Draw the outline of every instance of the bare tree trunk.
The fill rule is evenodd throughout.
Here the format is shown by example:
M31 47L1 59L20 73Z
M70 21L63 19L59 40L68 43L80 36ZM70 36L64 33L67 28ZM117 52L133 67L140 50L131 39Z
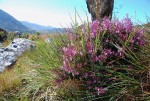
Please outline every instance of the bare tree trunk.
M86 0L87 6L89 13L91 13L92 18L92 22L93 21L97 19L100 20L105 17L108 17L110 20L112 17L112 13L114 4L114 0Z

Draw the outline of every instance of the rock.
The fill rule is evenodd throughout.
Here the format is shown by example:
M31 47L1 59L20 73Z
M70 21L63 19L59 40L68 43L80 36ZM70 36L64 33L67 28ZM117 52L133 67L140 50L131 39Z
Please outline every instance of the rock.
M30 50L34 48L35 46L33 41L27 39L21 38L17 38L13 40L8 46L4 48L0 48L0 72L4 71L6 67L7 67L13 64L14 63L15 63L17 57L21 55L22 55L22 53L28 50Z
M0 28L0 43L4 42L7 38L8 33L4 30Z
M14 33L14 37L17 38L21 37L21 36L24 34L19 31L15 31Z
M46 43L50 43L53 39L54 38L46 38L45 41Z
M114 0L86 0L87 6L89 13L91 13L92 18L92 22L93 21L97 19L100 20L105 17L107 17L111 19L112 15L113 8L114 4Z

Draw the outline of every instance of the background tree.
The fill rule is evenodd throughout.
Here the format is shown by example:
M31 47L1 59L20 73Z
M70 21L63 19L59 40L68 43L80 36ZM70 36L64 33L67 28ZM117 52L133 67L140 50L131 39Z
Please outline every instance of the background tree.
M86 2L89 13L91 13L92 18L92 22L93 21L97 19L100 20L105 17L107 17L111 19L112 17L112 13L114 4L114 0L86 0Z
M1 28L0 29L0 43L4 42L7 38L8 33L4 30Z

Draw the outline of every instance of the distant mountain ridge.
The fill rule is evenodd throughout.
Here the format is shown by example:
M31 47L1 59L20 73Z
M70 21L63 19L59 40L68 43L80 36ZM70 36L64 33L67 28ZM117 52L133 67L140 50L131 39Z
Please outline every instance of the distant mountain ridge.
M20 22L30 30L37 32L46 33L46 34L57 33L61 33L65 32L65 30L61 28L58 28L49 26L45 26L33 23L31 23L27 21L22 21Z
M32 30L41 31L54 29L54 27L49 26L45 26L33 23L32 23L25 21L21 21L21 23L29 29Z
M0 28L1 28L7 31L17 31L29 33L33 34L34 33L39 32L48 34L53 33L63 33L64 31L65 30L61 28L57 28L49 26L45 26L33 23L32 23L25 21L19 21L9 14L4 11L0 9Z
M18 31L25 32L29 29L28 28L24 26L21 22L17 20L12 16L4 11L0 9L0 28L1 28L7 31Z

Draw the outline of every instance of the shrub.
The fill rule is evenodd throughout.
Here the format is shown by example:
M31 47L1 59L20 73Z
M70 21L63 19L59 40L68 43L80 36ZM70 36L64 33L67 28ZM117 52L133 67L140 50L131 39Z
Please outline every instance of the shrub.
M7 32L1 29L0 30L0 42L4 42L7 38L7 34L9 34Z

